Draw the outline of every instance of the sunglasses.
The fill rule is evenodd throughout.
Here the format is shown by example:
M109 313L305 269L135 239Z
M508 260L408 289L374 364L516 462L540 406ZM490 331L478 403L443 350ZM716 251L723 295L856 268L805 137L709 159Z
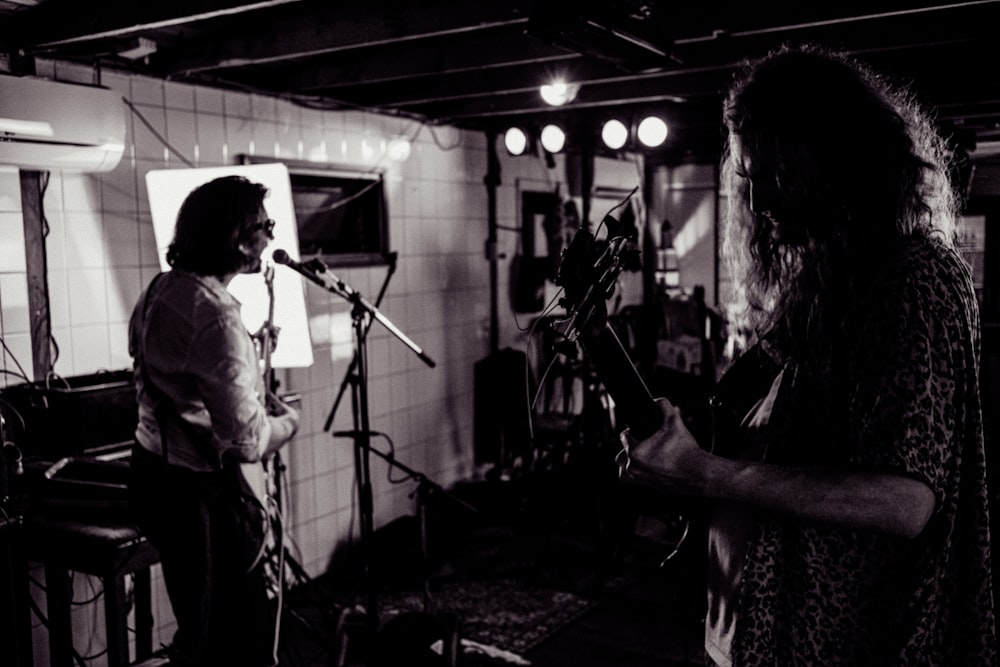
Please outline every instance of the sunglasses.
M276 223L273 219L269 218L264 221L259 222L250 228L251 232L259 230L263 230L268 237L274 239L273 232Z

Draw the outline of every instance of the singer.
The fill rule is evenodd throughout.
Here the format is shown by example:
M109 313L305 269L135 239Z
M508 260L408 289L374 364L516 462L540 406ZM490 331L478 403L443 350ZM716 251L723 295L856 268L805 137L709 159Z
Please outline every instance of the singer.
M134 361L139 410L136 443L131 461L130 503L137 523L160 554L166 587L178 627L171 649L171 665L207 666L225 664L265 667L277 664L276 618L268 574L261 558L267 538L267 499L263 489L263 459L289 441L298 427L299 414L266 391L257 351L241 319L240 304L226 289L236 274L259 272L274 225L263 208L267 188L237 175L215 179L193 190L182 204L166 259L172 270L156 275L141 295L133 311L129 329L129 349Z

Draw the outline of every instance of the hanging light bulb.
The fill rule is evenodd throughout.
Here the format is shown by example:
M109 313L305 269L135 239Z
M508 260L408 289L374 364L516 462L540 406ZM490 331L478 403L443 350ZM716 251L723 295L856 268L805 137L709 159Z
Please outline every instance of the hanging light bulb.
M645 146L651 148L655 148L663 144L667 137L668 133L668 128L665 122L661 118L654 116L648 116L641 121L637 129L637 136L640 142Z
M628 137L628 129L623 122L617 119L613 119L606 121L602 128L601 136L604 143L607 147L613 150L619 150L627 143Z
M528 144L528 138L524 130L519 127L511 127L505 133L504 138L504 142L506 149L510 155L515 156L521 155L526 151Z
M580 84L576 83L569 83L561 79L557 79L548 84L543 84L539 89L540 95L545 102L552 106L562 106L569 102L573 101L579 92Z
M563 150L566 138L565 133L561 128L554 124L550 124L543 127L540 138L543 148L550 153L557 153Z

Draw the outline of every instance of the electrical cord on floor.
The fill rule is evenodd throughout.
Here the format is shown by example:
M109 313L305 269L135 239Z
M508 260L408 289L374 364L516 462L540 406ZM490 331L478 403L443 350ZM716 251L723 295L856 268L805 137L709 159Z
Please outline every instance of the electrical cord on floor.
M69 648L75 662L81 667L88 667L87 661L101 657L107 652L106 650L93 656L86 658L79 653L71 644ZM39 607L33 597L29 595L29 604L33 613L39 620L46 629L50 628L48 619Z
M280 509L274 499L269 500L275 504L275 515L276 545L278 562L277 571L278 580L277 595L277 607L275 613L275 625L273 637L272 656L275 664L278 664L278 655L281 620L283 608L285 583L284 563L284 524Z

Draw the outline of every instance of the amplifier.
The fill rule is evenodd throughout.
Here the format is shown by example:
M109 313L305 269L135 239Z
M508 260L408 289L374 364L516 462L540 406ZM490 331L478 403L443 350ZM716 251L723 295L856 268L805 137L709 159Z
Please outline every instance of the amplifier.
M136 394L132 369L127 369L13 385L0 391L0 407L6 415L7 439L15 443L25 455L53 460L68 456L95 455L133 440L138 418Z
M24 466L24 472L17 481L17 489L25 498L31 511L52 515L78 515L91 518L126 514L128 507L129 450L116 454L108 454L97 457L91 456L65 457L54 462L38 459L26 459Z

